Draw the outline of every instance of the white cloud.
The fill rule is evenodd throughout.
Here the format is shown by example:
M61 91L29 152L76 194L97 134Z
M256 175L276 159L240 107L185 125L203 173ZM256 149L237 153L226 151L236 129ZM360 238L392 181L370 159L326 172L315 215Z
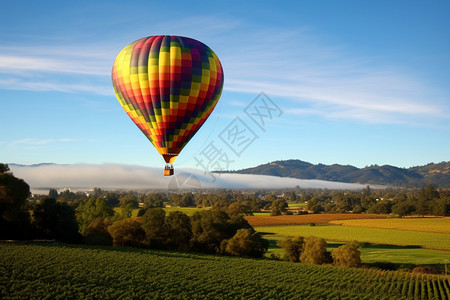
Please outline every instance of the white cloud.
M42 72L63 73L95 75L105 76L109 73L98 64L92 64L92 60L80 59L75 60L74 57L62 58L56 58L36 57L28 56L6 55L0 55L0 72L4 73L14 71L37 71Z
M84 142L89 141L85 139L62 138L53 139L53 138L42 139L32 138L23 138L25 139L21 139L8 142L4 142L5 146L11 148L15 149L20 148L36 149L42 147L44 147L48 145L60 143L75 143L83 141Z
M244 189L262 189L293 188L298 185L302 188L352 189L362 189L366 185L315 180L306 180L259 175L231 174L209 174L202 171L190 169L175 169L175 176L163 177L161 168L155 168L131 165L109 164L94 165L86 164L59 165L55 164L30 166L15 165L11 164L10 168L16 177L24 179L31 187L34 192L46 192L50 187L54 188L88 189L94 187L116 190L123 189L160 189L172 191L176 191L180 189L193 188L213 189L217 188Z
M114 94L112 86L106 86L91 84L86 84L76 83L70 84L52 81L42 80L44 81L35 81L34 79L22 78L11 78L7 79L0 79L0 88L4 89L15 90L43 91L53 91L69 93L79 93L79 92L99 95L106 96L113 96Z

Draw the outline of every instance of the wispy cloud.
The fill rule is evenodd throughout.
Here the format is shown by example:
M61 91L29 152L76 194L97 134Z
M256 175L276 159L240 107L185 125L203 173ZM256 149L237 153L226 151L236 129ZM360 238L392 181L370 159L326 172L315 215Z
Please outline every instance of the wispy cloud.
M317 37L313 30L305 27L289 30L278 28L274 25L255 27L239 19L220 15L198 16L159 21L152 25L152 32L159 34L173 33L202 39L216 51L222 61L225 73L225 91L230 91L257 94L262 91L273 97L286 99L284 109L287 113L301 115L316 115L326 118L355 120L359 122L392 123L405 122L421 118L449 118L449 109L441 92L431 89L413 70L403 66L398 66L382 57L367 57L346 46L344 41L340 44L332 44ZM96 45L52 45L40 47L24 47L0 46L0 88L108 95L112 94L109 82L111 65L120 49L131 41L127 41L122 45L107 45L100 42Z
M22 139L15 140L8 142L4 142L5 146L11 148L21 148L34 149L56 144L61 143L65 143L63 144L70 143L85 142L90 140L83 139L65 138L48 138L44 139L32 138L26 138Z
M87 84L77 83L68 83L55 82L53 78L52 81L36 81L35 79L19 78L11 78L7 79L0 79L0 88L4 89L13 90L45 91L53 91L69 93L86 93L99 95L106 96L112 96L114 93L111 86L105 85L98 85L86 83Z
M58 58L35 57L11 55L0 55L0 72L4 73L13 71L33 71L57 73L83 74L86 75L99 75L103 76L108 75L108 72L97 63L94 65L90 59L88 62L86 58L75 60L74 57L68 57L68 59Z
M84 93L110 96L113 93L108 81L110 74L111 65L115 55L112 51L108 51L97 46L72 47L68 45L48 45L50 46L20 47L18 46L0 47L0 88L12 90L47 91L53 91L69 93Z

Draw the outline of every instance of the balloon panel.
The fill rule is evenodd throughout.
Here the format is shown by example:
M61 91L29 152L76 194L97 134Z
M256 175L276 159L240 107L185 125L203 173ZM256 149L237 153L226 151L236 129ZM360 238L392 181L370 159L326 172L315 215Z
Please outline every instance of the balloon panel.
M112 80L115 93L122 106L132 120L165 158L167 162L172 162L206 120L218 102L223 86L223 72L221 64L215 53L207 46L200 42L190 38L175 36L153 36L140 39L130 44L121 51L114 62L112 73Z

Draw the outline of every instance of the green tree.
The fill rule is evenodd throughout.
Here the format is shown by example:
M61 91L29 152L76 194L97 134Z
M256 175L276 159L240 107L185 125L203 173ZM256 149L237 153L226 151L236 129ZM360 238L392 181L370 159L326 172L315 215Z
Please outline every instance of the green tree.
M167 238L165 242L170 249L183 250L188 250L190 247L190 241L192 237L192 230L189 216L179 211L175 211L170 213L165 219L165 227L167 230Z
M236 227L229 223L230 218L228 214L218 209L213 209L211 210L204 210L197 212L191 217L192 233L193 233L192 242L194 249L198 251L210 253L220 253L220 245L223 240L231 238L236 232Z
M314 197L308 201L307 205L307 209L315 214L316 214L320 213L324 211L324 209L320 201L315 197Z
M146 195L143 202L144 202L143 208L145 209L149 208L162 207L160 208L164 207L164 201L168 200L167 199L167 197L165 195L157 193L153 193Z
M406 216L411 214L414 212L415 208L413 204L406 200L394 204L392 207L392 212L400 216Z
M442 196L442 197L437 199L437 197L433 202L432 212L434 215L443 216L449 216L450 214L450 196Z
M226 210L227 213L231 216L239 215L242 214L249 215L250 210L251 210L249 205L242 202L234 202L230 204Z
M326 241L322 238L317 237L313 236L309 236L304 239L303 250L302 254L300 256L300 261L304 263L313 264L322 264L331 262L331 254L326 250L327 245Z
M24 180L17 178L11 173L8 164L0 164L0 239L27 239L32 237L32 232L29 213L26 206L28 197L30 193L29 185Z
M434 200L439 198L439 193L432 184L427 184L426 188L422 188L419 193L418 196L416 204L416 213L423 216L431 213L432 210L431 205Z
M194 197L192 193L184 193L181 198L181 199L177 204L178 206L183 207L195 207Z
M32 215L33 223L37 231L37 236L40 238L56 239L65 242L74 243L79 242L81 238L78 232L78 226L75 215L75 210L66 203L58 202L54 199L45 196L39 203L34 210Z
M303 248L304 238L300 236L295 237L291 237L289 236L277 242L278 246L284 249L284 259L290 261L295 262L299 262L300 260L300 255L302 254Z
M380 200L375 204L371 206L368 210L369 213L378 214L387 214L391 213L391 208L393 204L391 201L387 200Z
M226 242L226 253L230 254L234 256L239 256L259 258L262 257L267 250L270 243L265 239L262 238L260 234L251 229L239 229L233 237Z
M332 251L332 255L334 265L349 267L359 267L361 264L360 252L358 249L360 246L358 242L355 241L348 244L340 246L336 250Z
M123 207L128 207L131 209L138 208L138 202L137 198L134 194L128 193L124 195L123 195L120 197L119 198L120 206Z
M21 212L25 207L26 201L30 193L30 189L28 184L23 180L15 177L12 173L8 172L2 172L0 175L0 217L8 221L11 221L15 219L17 214ZM9 170L8 165L3 165L4 171Z
M146 234L147 240L151 248L160 249L164 248L165 246L168 234L168 229L166 223L166 212L161 208L149 208L141 218L142 226Z
M282 199L278 199L273 201L270 207L271 211L271 216L275 216L280 215L284 213L286 213L286 208L287 210L288 205L286 201Z
M139 221L137 218L130 218L116 221L108 227L108 231L112 238L114 247L115 246L143 247L148 245L146 238L146 234Z
M86 230L89 224L94 220L99 217L104 218L110 217L114 215L114 210L107 204L106 199L94 197L92 197L81 203L77 208L76 212L78 219L80 233L83 235L86 235Z

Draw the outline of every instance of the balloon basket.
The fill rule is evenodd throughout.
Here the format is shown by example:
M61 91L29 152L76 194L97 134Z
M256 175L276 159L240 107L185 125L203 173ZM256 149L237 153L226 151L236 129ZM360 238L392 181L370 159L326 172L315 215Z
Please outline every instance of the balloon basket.
M174 175L174 169L172 164L166 164L164 171L164 176L170 176Z

